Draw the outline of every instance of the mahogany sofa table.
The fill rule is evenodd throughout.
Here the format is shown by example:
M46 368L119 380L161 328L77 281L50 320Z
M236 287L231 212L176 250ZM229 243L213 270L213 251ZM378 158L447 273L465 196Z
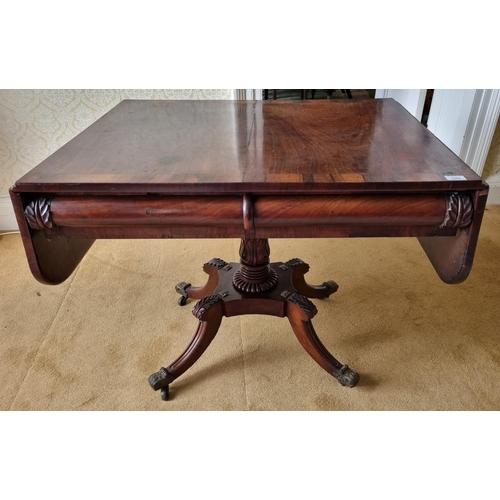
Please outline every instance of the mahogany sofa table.
M183 354L173 363L150 376L149 384L167 400L169 384L193 365L216 335L222 318L252 313L287 317L298 340L315 361L343 385L354 388L360 375L333 357L319 340L311 321L318 311L309 299L326 298L339 288L332 280L312 287L303 278L310 267L298 258L271 264L268 238L417 237L441 279L449 284L463 282L471 268L488 191L483 180L393 99L354 101L124 101L15 183L10 191L29 264L34 277L43 283L57 285L68 278L97 238L241 238L240 263L227 263L216 257L204 265L209 280L201 288L182 282L176 286L181 306L189 299L199 299L192 312L199 321L195 336Z

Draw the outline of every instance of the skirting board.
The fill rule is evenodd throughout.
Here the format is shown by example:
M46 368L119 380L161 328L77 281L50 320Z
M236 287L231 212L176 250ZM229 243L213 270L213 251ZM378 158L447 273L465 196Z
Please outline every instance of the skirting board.
M0 195L0 232L9 231L18 231L18 227L9 195ZM487 180L490 187L487 203L489 205L500 205L500 175L497 175Z
M18 227L17 223L10 198L8 195L0 195L0 232L11 231L18 231Z
M498 174L486 179L486 181L490 187L487 202L488 205L500 205L500 174Z

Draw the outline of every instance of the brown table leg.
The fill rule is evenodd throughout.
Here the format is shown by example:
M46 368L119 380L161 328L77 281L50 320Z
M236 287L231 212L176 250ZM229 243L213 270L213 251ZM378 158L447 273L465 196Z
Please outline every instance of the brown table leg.
M213 294L219 282L219 275L218 271L229 265L226 262L218 258L212 259L203 266L203 270L210 276L207 282L203 287L193 287L190 283L182 282L178 283L175 288L176 290L181 296L178 301L178 304L182 306L185 305L188 298L195 299L201 299L209 295Z
M223 317L222 300L219 295L209 295L197 303L193 310L193 314L200 320L196 333L187 348L168 368L163 368L149 377L149 383L154 390L161 390L162 400L168 400L169 396L169 384L185 372L198 360L208 347L218 331Z
M270 252L268 239L242 239L240 247L240 263L227 263L219 259L213 259L204 265L204 270L210 275L207 284L202 287L193 287L187 283L179 283L175 289L182 295L178 304L185 305L187 298L202 298L193 309L193 313L200 321L194 337L182 355L173 363L150 376L149 383L154 390L161 390L163 400L167 400L169 396L169 385L195 363L207 348L217 333L223 316L229 317L247 314L264 314L288 318L292 328L300 343L316 362L344 386L353 387L359 382L359 374L340 362L329 352L316 335L311 320L317 312L316 306L306 297L317 298L325 298L337 291L338 285L332 281L325 282L321 285L312 286L306 283L304 276L309 271L309 265L299 259L292 259L284 263L279 262L270 264L269 256Z

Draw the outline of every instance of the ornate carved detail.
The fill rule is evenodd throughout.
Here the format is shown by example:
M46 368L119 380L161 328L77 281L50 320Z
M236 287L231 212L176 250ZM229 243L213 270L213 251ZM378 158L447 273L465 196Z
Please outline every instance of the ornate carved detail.
M261 293L272 289L277 285L278 279L276 272L269 265L269 259L270 249L268 239L250 238L245 238L241 240L239 255L241 266L233 275L233 286L238 290L245 293Z
M339 286L337 283L332 280L331 280L323 283L321 284L326 287L325 293L326 291L326 297L328 297L332 294L336 292L338 290Z
M332 374L339 382L343 386L351 387L355 387L359 381L359 373L349 368L347 364L344 364L338 371L334 371Z
M217 294L212 294L198 301L194 307L192 311L193 315L197 317L200 321L205 312L218 302L223 300L221 296Z
M473 214L473 205L471 196L463 193L453 193L447 196L447 205L444 219L439 228L449 227L453 228L462 227L460 228L467 227L471 222Z
M265 269L264 271L266 276L265 281L261 282L252 282L247 280L242 274L241 269L237 270L233 276L233 286L238 290L245 293L261 293L270 290L276 286L278 282L278 277L276 273L273 269Z
M166 368L162 367L159 371L151 375L148 379L150 385L155 391L167 386L173 381L176 377L169 373Z
M298 258L293 258L284 263L279 266L280 268L281 269L285 271L292 267L299 266L297 265L305 264L305 262Z
M219 258L213 258L204 265L210 265L216 267L217 269L221 269L229 265L228 264L228 263L223 260Z
M50 210L50 206L52 198L50 197L42 197L30 202L25 209L24 213L31 228L37 230L53 228L53 223Z
M270 249L268 239L249 239L245 238L241 240L239 253L242 265L253 267L269 264Z
M295 292L287 296L286 300L294 304L299 306L307 315L310 319L314 317L318 312L316 306L308 299L304 296L300 294Z

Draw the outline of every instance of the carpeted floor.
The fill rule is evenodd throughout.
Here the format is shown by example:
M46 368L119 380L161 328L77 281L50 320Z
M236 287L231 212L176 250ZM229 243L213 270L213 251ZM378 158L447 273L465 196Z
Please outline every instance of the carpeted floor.
M318 366L299 345L286 319L262 316L225 317L220 332L205 354L190 370L171 385L171 401L165 402L148 386L147 376L173 361L191 339L198 321L191 315L192 301L185 307L178 307L174 285L180 281L203 284L206 278L200 266L213 256L236 262L239 242L235 240L98 240L71 279L56 287L40 285L29 273L19 234L0 237L0 409L20 410L500 410L500 206L487 208L472 274L462 285L450 286L440 281L416 239L365 239L271 240L273 261L300 257L312 266L308 278L311 283L334 279L341 285L339 291L327 300L315 301L319 311L313 322L317 333L335 356L361 373L361 381L355 389L344 388Z

